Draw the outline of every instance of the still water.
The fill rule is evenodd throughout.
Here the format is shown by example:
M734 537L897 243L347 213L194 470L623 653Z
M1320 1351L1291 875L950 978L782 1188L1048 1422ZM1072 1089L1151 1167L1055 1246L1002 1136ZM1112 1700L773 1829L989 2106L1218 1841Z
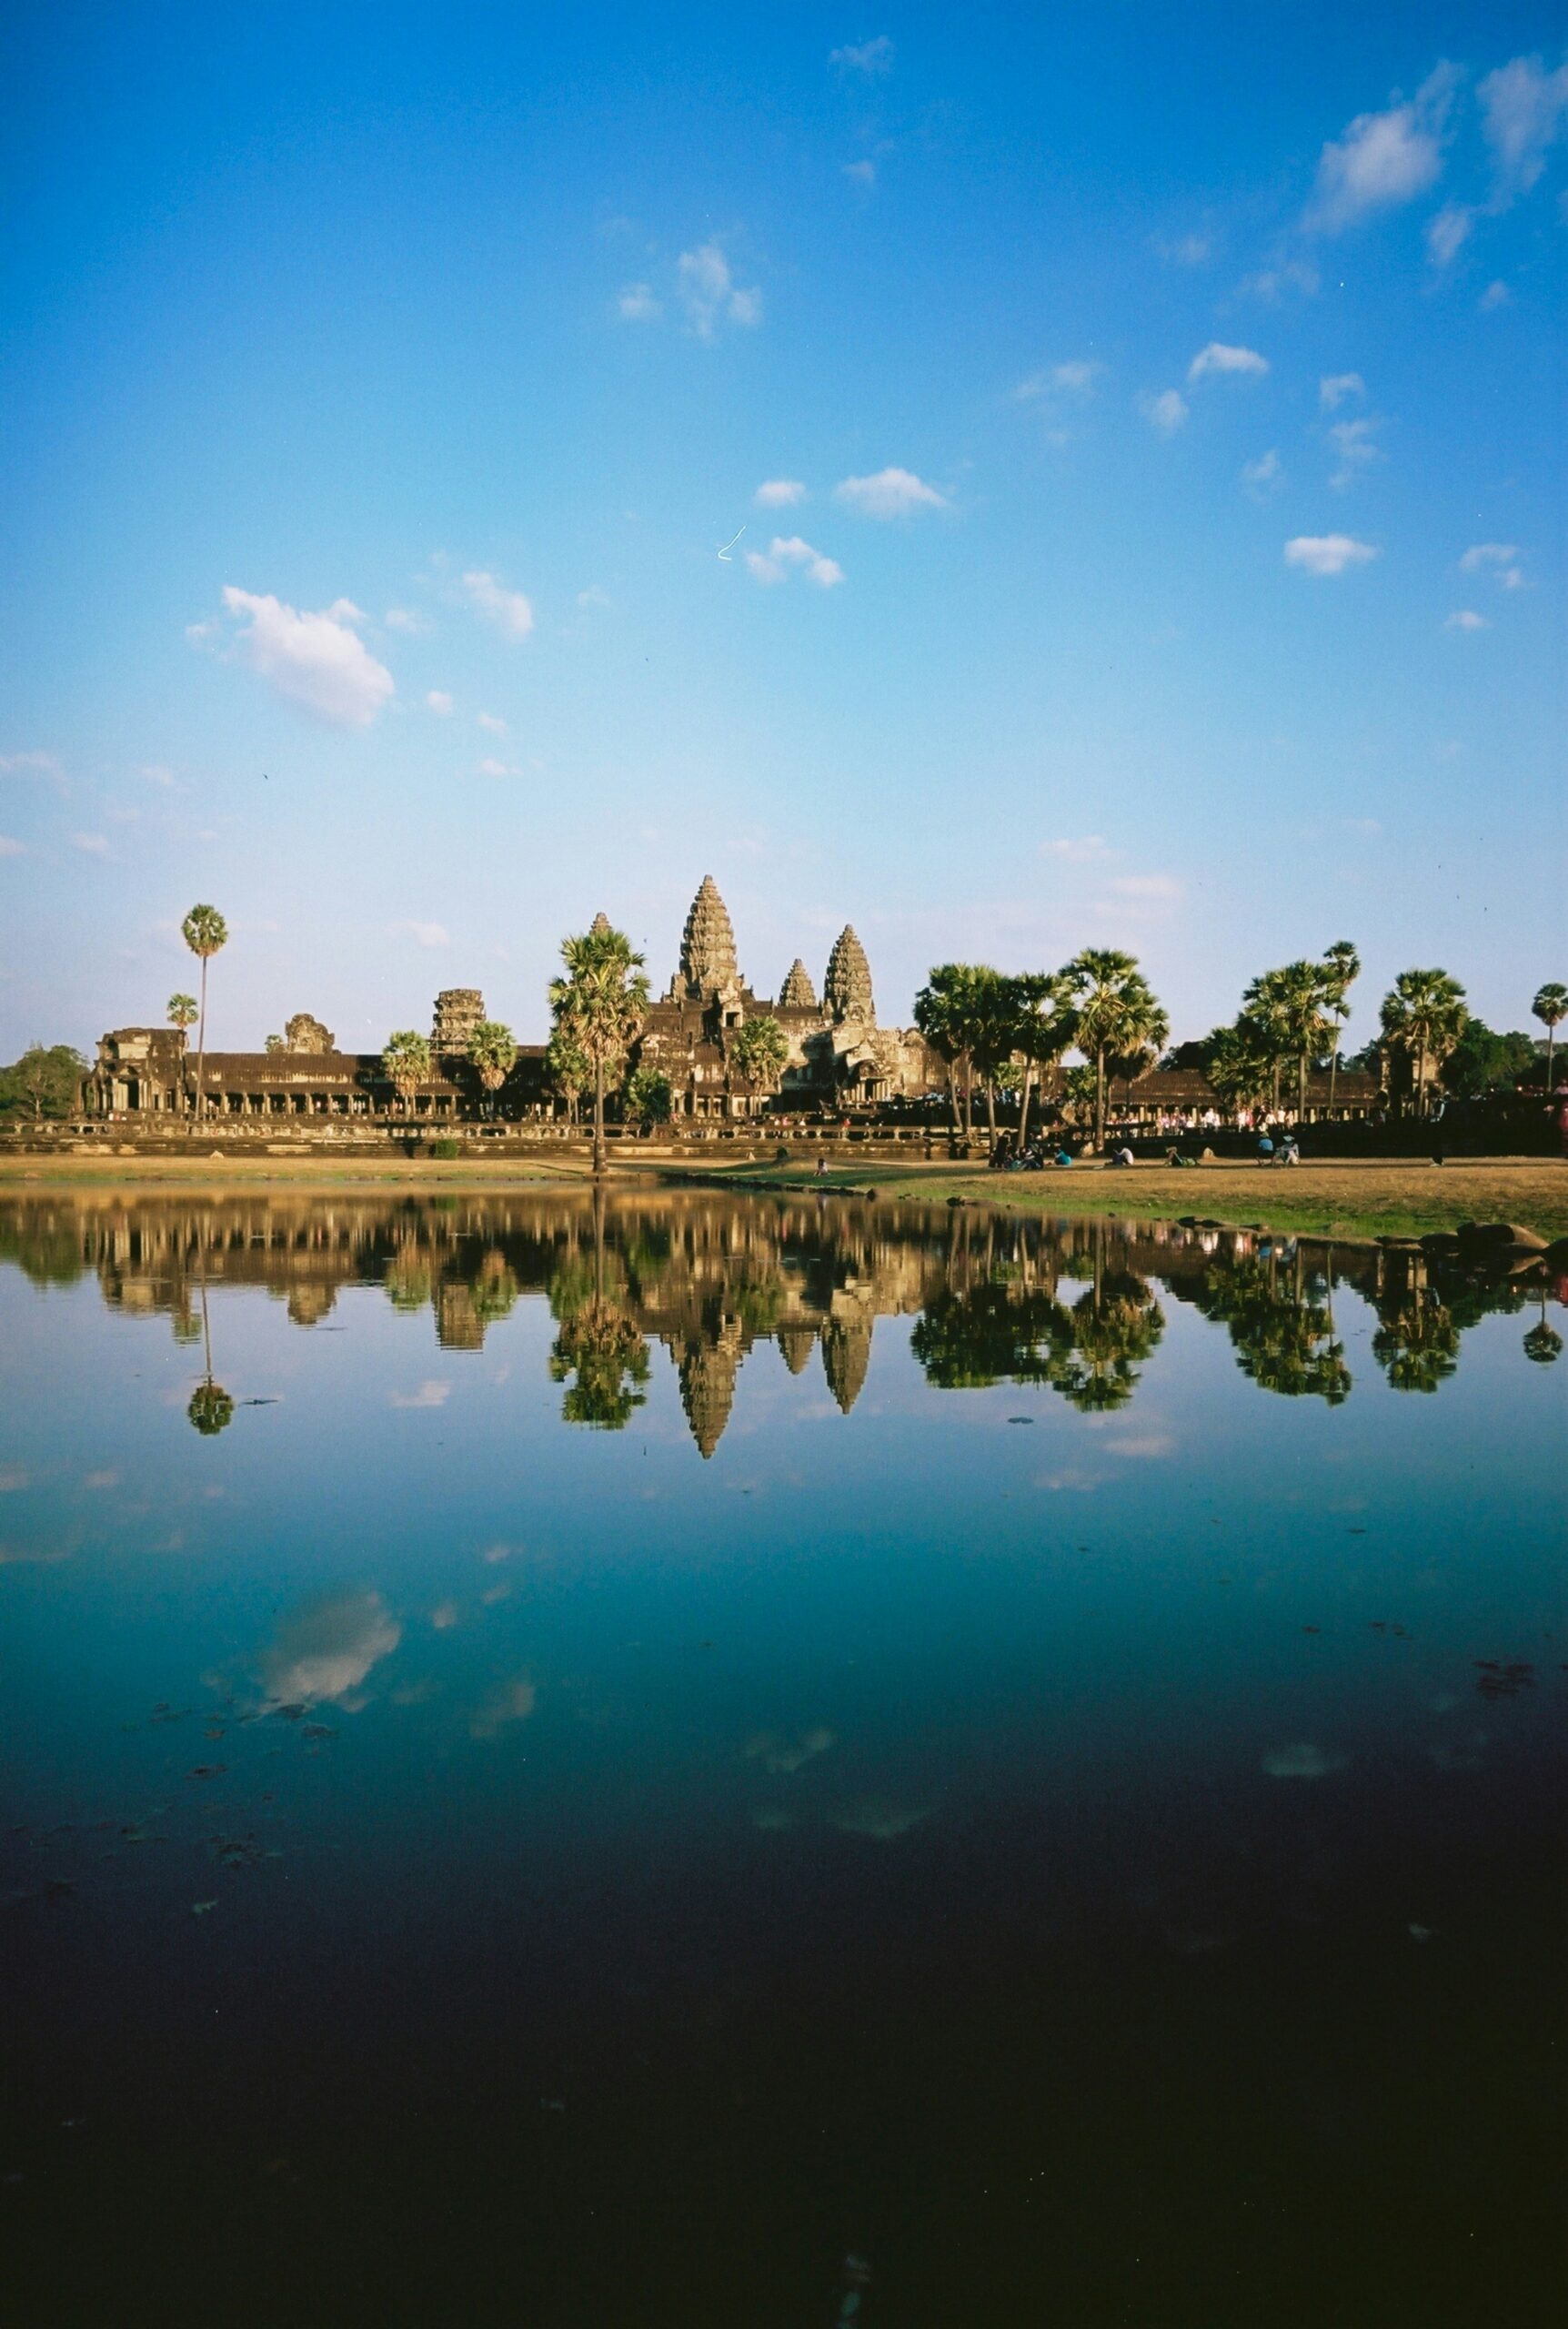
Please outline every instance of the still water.
M1010 1219L819 1196L773 1203L681 1195L641 1200L28 1200L0 1208L0 1623L6 1792L0 1880L5 2039L0 2198L9 2321L681 2324L1214 2329L1545 2320L1559 2281L1563 2072L1564 1395L1561 1283L1200 1230Z

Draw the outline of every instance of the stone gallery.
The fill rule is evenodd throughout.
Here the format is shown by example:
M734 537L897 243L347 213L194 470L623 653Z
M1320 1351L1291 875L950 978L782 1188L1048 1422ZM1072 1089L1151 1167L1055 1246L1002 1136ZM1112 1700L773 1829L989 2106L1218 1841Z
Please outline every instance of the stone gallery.
M877 1023L869 963L856 932L847 925L829 953L819 1002L805 963L797 957L774 1001L757 993L740 973L730 917L711 876L706 876L686 918L678 967L666 993L651 1004L628 1064L655 1066L670 1079L675 1114L688 1118L739 1118L779 1108L859 1107L940 1089L945 1072L917 1029L884 1029ZM203 1115L236 1118L476 1117L487 1111L487 1099L466 1054L472 1030L488 1015L478 990L448 988L436 997L431 1032L431 1071L403 1104L377 1054L343 1053L321 1020L302 1012L260 1053L206 1052ZM85 1093L89 1112L103 1117L186 1115L195 1103L196 1059L183 1031L144 1026L116 1029L102 1036ZM548 1079L543 1045L519 1045L515 1065L497 1098L498 1114L514 1120L548 1117L559 1104ZM789 1052L778 1092L745 1076L733 1054L734 1038L748 1021L765 1015L778 1021Z

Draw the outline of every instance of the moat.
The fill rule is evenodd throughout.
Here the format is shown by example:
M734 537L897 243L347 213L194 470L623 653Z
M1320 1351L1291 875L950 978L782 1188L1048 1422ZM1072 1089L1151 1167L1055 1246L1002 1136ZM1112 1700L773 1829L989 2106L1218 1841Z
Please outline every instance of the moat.
M574 1195L486 1198L39 1195L0 1203L0 1699L8 1786L0 1867L5 2019L0 2213L15 2317L30 2322L313 2320L625 2324L1308 2324L1546 2318L1559 2261L1563 2082L1565 1287L1543 1266L827 1196Z

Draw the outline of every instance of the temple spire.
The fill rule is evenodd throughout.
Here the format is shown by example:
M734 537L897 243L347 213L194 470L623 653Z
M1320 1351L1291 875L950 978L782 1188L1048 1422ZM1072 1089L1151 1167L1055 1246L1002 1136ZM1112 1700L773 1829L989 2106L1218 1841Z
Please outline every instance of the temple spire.
M739 975L734 934L729 912L711 876L705 874L687 918L680 950L679 981L690 996L700 997L738 983Z
M834 944L826 973L824 993L825 1007L834 1022L858 1021L869 1025L876 1024L869 964L864 948L852 926L847 925Z
M801 959L797 956L785 980L779 997L779 1007L814 1012L818 1009L817 997L809 973Z

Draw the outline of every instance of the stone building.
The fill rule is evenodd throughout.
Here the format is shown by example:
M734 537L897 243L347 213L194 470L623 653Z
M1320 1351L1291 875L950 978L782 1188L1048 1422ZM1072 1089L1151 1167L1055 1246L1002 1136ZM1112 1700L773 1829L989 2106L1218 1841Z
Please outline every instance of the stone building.
M881 1028L877 1023L869 963L853 927L842 931L829 955L820 1003L802 959L795 959L775 1001L755 992L740 972L731 919L711 876L704 877L686 920L677 970L665 994L650 1006L638 1050L638 1064L657 1067L670 1078L677 1115L699 1118L739 1118L769 1110L872 1104L900 1096L915 1096L940 1087L944 1072L918 1031ZM783 1032L789 1052L777 1094L743 1075L733 1054L734 1038L748 1021L770 1016Z

